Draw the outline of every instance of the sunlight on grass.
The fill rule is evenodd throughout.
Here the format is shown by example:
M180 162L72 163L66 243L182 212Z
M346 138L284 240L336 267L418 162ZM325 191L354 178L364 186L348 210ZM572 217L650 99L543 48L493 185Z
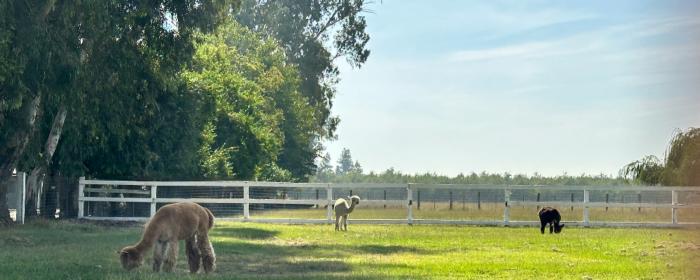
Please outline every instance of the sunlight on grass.
M596 279L693 279L692 269L700 254L698 233L689 230L667 229L577 228L567 229L560 235L540 234L536 227L494 227L406 225L349 225L349 232L336 232L331 225L289 225L219 222L210 235L217 254L217 272L207 278L218 279L242 278L257 279L289 278L306 279L323 279L331 277L345 279L403 279L408 278L461 279L465 278L488 279L580 279L586 276ZM114 250L138 241L142 230L141 226L123 227L106 227L62 222L33 224L3 230L0 235L0 274L5 279L25 278L30 279L100 278L107 279L189 279L184 252L180 251L176 272L172 274L153 274L147 264L133 272L122 271Z

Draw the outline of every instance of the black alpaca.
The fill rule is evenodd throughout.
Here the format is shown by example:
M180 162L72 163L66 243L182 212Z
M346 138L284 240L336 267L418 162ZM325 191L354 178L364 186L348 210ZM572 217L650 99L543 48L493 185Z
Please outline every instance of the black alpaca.
M559 213L556 209L549 207L545 207L540 210L538 214L541 222L541 233L544 234L546 225L551 224L549 229L550 235L552 232L556 233L560 233L562 229L565 225L563 224L560 225L561 217Z

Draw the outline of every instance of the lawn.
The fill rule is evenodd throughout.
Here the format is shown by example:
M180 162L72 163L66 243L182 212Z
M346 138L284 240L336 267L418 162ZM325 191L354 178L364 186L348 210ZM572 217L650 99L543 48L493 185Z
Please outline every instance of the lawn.
M455 204L451 210L448 203L424 203L421 209L413 209L413 219L465 220L482 221L503 221L504 208L502 204L484 203L480 209L474 204ZM591 208L589 212L591 221L600 222L642 222L671 223L671 208L608 208ZM327 212L324 207L318 208L294 209L267 209L260 211L251 210L251 218L284 218L307 219L326 219ZM403 207L395 207L379 208L360 205L355 210L351 216L356 219L407 219L407 209ZM537 214L539 209L535 206L528 207L524 206L512 206L510 212L510 221L539 221ZM579 207L575 208L563 207L559 209L564 222L583 220L583 209ZM678 221L700 223L700 212L696 209L678 209ZM242 215L233 215L230 217L242 217Z
M567 228L559 235L541 235L538 228L528 227L421 226L395 225L349 225L349 232L335 232L331 225L280 225L230 222L219 222L211 234L218 260L217 271L205 279L247 278L252 279L411 279L588 279L696 279L693 270L700 256L700 237L696 231L676 229ZM65 222L37 222L0 231L0 279L190 279L203 277L188 274L182 245L176 273L154 275L146 264L137 271L125 272L119 265L115 250L137 241L142 231L141 226L102 226L93 224Z

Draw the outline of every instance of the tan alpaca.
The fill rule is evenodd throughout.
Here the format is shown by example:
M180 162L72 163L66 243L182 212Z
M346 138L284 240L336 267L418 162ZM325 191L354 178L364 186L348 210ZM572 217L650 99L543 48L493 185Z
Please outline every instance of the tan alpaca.
M214 216L209 210L195 203L184 202L171 204L161 207L146 225L142 238L136 245L124 247L119 253L122 265L127 271L140 266L143 262L143 256L151 247L155 246L153 254L153 270L158 273L163 263L163 270L167 272L172 271L176 263L178 252L178 240L186 240L186 253L191 273L196 273L199 269L201 263L206 274L215 270L215 254L212 246L208 238L208 231L214 226Z
M352 212L356 205L360 203L360 197L356 195L352 195L354 196L347 197L347 200L342 198L337 199L334 205L335 214L336 218L335 225L335 230L338 231L343 229L347 232L347 222L348 214ZM347 202L350 201L350 203Z

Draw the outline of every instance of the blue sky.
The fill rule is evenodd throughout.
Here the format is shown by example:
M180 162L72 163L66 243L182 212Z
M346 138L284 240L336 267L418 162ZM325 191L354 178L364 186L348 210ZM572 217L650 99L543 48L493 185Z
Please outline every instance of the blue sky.
M370 56L366 64L356 70L340 60L341 77L332 113L341 118L337 140L325 144L334 164L343 148L348 148L365 170L379 172L391 167L407 173L433 172L453 176L461 172L506 172L531 175L535 172L546 175L573 174L616 174L622 166L645 155L654 154L661 158L674 129L700 126L700 16L700 1L561 1L557 2L541 1L411 1L385 0L370 5L371 13L367 14Z

